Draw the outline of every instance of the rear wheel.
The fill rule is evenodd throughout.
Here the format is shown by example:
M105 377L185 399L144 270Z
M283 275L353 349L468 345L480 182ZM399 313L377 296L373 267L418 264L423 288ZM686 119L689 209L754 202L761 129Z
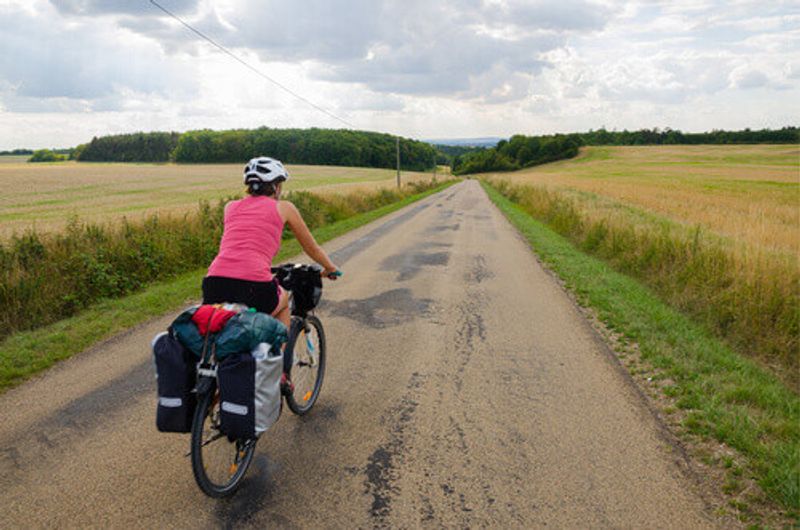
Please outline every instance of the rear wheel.
M314 405L319 395L324 376L326 357L326 347L324 331L320 320L314 316L308 316L305 321L305 327L299 326L299 331L291 336L287 345L287 351L293 351L293 360L290 377L294 387L294 391L286 396L287 405L292 412L298 415L302 415L308 412Z
M198 485L203 492L212 497L223 497L231 494L237 489L253 458L256 440L239 440L232 442L220 431L220 399L215 385L210 390L201 396L193 419L191 438L191 459L193 472Z

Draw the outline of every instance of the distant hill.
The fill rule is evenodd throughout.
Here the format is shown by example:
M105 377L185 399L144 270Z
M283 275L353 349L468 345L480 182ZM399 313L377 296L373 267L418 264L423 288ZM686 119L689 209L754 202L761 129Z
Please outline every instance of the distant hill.
M436 145L456 146L463 147L495 147L499 141L505 139L498 137L482 137L480 138L467 138L445 139L434 139L422 140L428 143Z

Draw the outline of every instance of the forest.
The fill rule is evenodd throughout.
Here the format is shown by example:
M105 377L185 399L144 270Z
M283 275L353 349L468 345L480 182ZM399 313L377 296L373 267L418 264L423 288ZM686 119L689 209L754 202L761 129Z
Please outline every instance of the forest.
M396 137L388 134L362 131L322 129L274 129L263 127L254 130L240 129L217 131L205 129L182 133L152 132L96 137L90 142L76 148L71 158L82 161L150 162L205 163L242 163L255 155L264 154L292 164L302 164L391 168L396 166ZM433 145L401 137L400 146L401 168L408 170L427 170L433 166L437 153Z
M452 173L458 175L494 171L510 171L567 158L574 157L582 144L580 136L572 135L533 136L515 135L508 140L502 140L493 148L468 153L454 158L451 167Z
M800 142L800 129L792 126L779 129L767 129L753 130L749 128L737 131L713 130L709 132L697 133L685 133L678 130L668 128L662 129L657 128L634 131L608 131L604 128L579 134L584 145L685 145L708 144L761 144L765 143L780 144L790 144Z
M79 161L130 162L165 162L169 161L181 135L175 132L138 132L138 133L114 135L95 137L87 144L78 145L72 153L71 158Z

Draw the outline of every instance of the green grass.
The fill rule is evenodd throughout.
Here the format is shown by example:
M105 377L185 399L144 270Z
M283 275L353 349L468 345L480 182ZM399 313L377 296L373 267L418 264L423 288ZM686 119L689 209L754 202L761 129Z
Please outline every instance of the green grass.
M200 284L205 272L204 268L185 273L174 279L149 286L145 290L123 298L102 300L72 317L35 330L15 333L6 338L0 345L0 392L18 384L27 378L115 334L153 318L178 309L187 302L201 298ZM319 228L313 231L318 243L326 242L452 185L456 181L450 181L430 190L411 196L399 201ZM301 249L295 239L285 240L274 262L279 262L299 253Z
M610 148L597 146L588 150L584 150L581 155L573 159L569 160L569 163L574 164L581 164L594 161L607 160L612 158L612 152Z
M754 362L733 351L703 327L664 303L651 291L631 278L616 272L603 262L582 252L546 225L536 220L485 182L484 186L490 197L528 241L542 260L564 280L568 288L576 293L581 304L591 307L607 326L638 345L643 360L662 377L668 377L672 383L663 390L685 414L684 434L725 443L740 453L742 466L747 474L756 480L768 497L781 505L796 517L800 507L800 399L776 378Z

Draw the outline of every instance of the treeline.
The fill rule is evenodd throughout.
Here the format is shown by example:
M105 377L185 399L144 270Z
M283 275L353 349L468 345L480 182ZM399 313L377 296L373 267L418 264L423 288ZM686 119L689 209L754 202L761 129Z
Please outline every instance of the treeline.
M161 132L128 134L100 137L76 148L72 158L82 161L148 162L209 163L240 163L261 154L277 158L287 163L303 164L391 168L396 166L396 137L386 134L361 131L321 129L273 129L264 127L252 130L241 129L220 131L206 130L190 131L182 134ZM431 168L436 158L436 149L427 143L403 138L400 143L401 168L408 170L425 170Z
M458 175L495 171L510 171L576 156L582 143L578 135L562 135L558 134L549 136L532 136L516 135L507 140L502 140L493 148L473 152L458 156L452 162L451 170L453 174Z
M800 129L793 126L774 130L768 129L752 130L748 128L738 131L713 130L709 132L699 133L684 133L679 130L667 128L662 130L657 128L634 131L608 131L603 128L585 133L578 133L583 145L595 146L606 145L674 145L721 144L758 144L763 143L786 144L798 143L800 139Z
M241 162L259 154L275 157L286 163L322 165L392 168L396 166L396 137L386 134L362 131L323 129L271 129L266 127L253 130L232 130L222 131L202 130L183 133L173 156L176 162ZM432 167L437 152L429 143L403 138L400 142L401 168L409 170L425 170Z
M181 135L175 132L154 132L146 133L137 133L95 137L87 144L83 144L75 148L70 158L82 161L133 162L165 162L169 161Z
M145 132L98 137L71 150L52 150L57 154L68 153L70 158L81 161L210 163L240 163L254 156L265 154L293 164L303 164L392 168L396 165L396 137L381 133L339 129L274 129L263 127L255 130L240 129L217 131L207 129L187 132ZM609 131L603 128L582 133L535 136L516 135L492 148L434 145L402 137L400 144L401 167L406 170L428 170L435 164L451 164L454 175L492 171L509 171L575 156L580 146L618 145L739 144L770 143L783 144L800 142L800 129L793 126L774 130L769 129L732 131L717 130L701 133L686 133L673 129L643 129L636 131ZM28 154L31 150L19 149L4 154Z
M19 156L20 155L29 155L33 154L33 150L21 148L22 149L6 150L0 151L0 156L15 155Z

